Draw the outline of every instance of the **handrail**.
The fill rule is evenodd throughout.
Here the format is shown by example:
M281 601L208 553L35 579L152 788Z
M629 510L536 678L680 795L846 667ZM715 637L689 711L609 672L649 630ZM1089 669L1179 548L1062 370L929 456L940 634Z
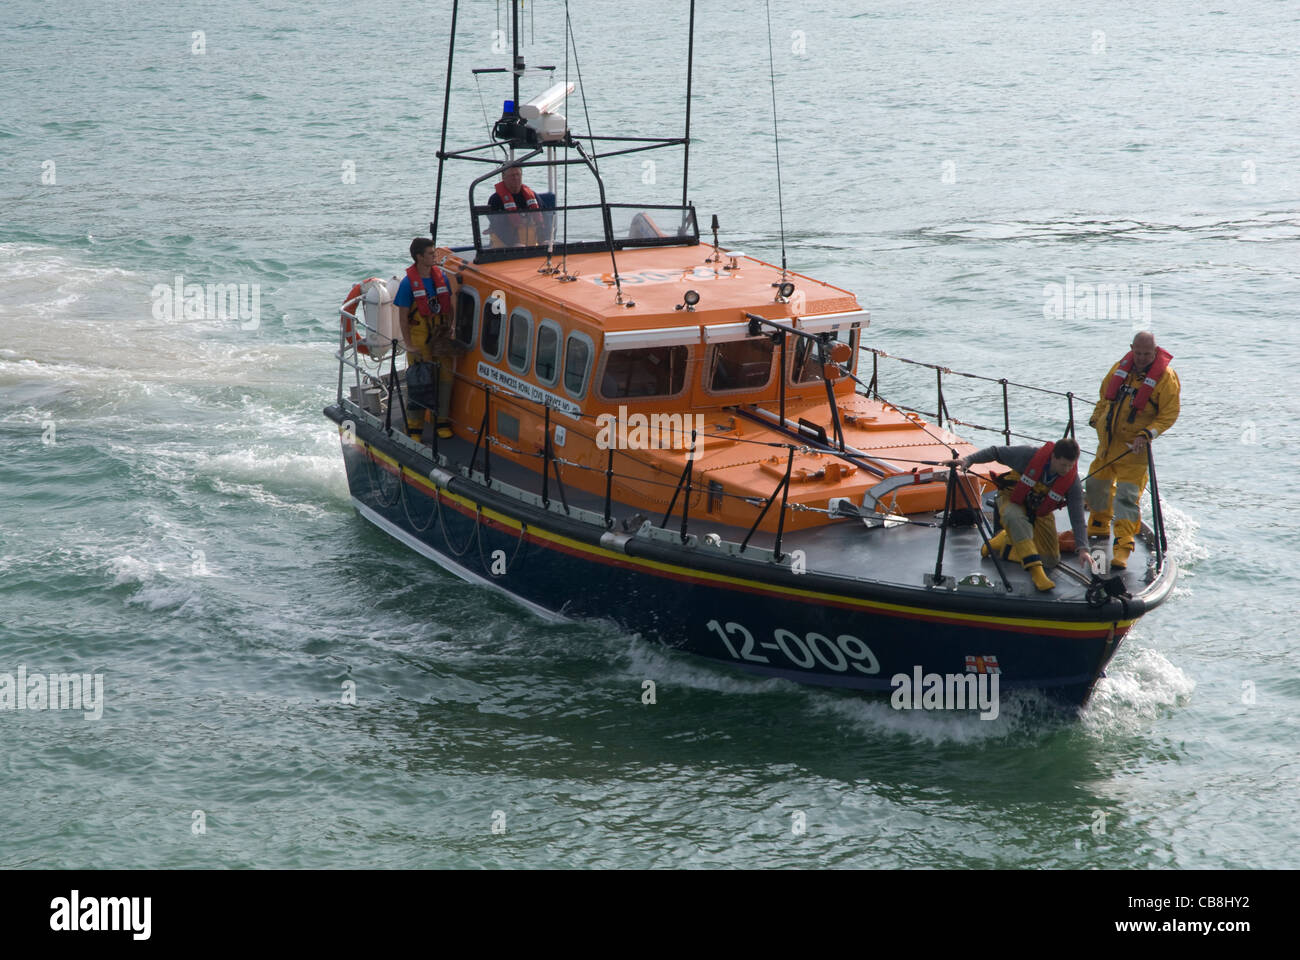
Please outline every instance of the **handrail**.
M1009 444L1012 436L1046 443L1043 439L1011 431L1007 390L1012 386L1067 399L1067 436L1075 430L1074 391L1059 391L950 369L941 365L892 356L880 349L863 347L873 355L872 379L859 394L874 398L895 409L920 413L956 425L1003 434ZM580 469L604 473L604 514L606 527L613 527L612 490L614 478L640 485L674 487L674 494L660 527L666 526L684 489L686 500L682 513L681 537L685 543L689 518L689 497L697 492L692 480L695 444L701 439L692 431L691 447L681 475L675 484L632 473L614 471L615 448L610 446L605 467L595 467L557 457L550 441L550 404L511 392L494 392L490 385L451 370L454 379L484 390L484 409L469 467L474 470L480 445L484 453L483 475L491 483L490 446L496 444L523 456L531 455L492 436L490 411L492 393L496 393L499 403L534 413L528 405L546 407L542 415L545 440L540 456L543 460L542 499L548 504L550 474L553 469L564 509L568 512L567 498L559 472L560 463ZM944 373L998 384L1003 392L1004 425L1000 430L951 417L943 392ZM878 359L882 357L936 370L938 415L885 400L879 393ZM384 430L392 435L393 394L405 418L405 400L397 382L396 360L398 340L387 338L389 350L378 364L388 363L387 376L377 377L362 368L358 348L361 329L378 334L379 330L365 322L359 310L354 313L342 308L339 313L348 317L356 324L351 342L340 332L338 399L342 400L343 367L352 366L357 373L357 386L362 375L386 391ZM739 549L744 550L779 496L781 500L774 554L779 561L786 510L809 509L806 505L789 503L789 488L794 453L809 449L808 443L763 441L723 435L711 438L716 441L736 444L745 443L787 450L786 472L771 494L765 497L719 492L718 496L743 501L761 509ZM1157 569L1163 569L1168 550L1167 531L1160 501L1153 455L1150 442L1146 446L1153 504L1153 532L1155 539ZM834 442L813 446L819 452L862 466L861 461L850 452L837 450ZM944 529L950 524L949 514L957 507L950 475L942 525ZM646 470L663 470L658 464L642 459L626 449L616 451ZM784 325L756 317L749 318L778 329L778 334L792 332L804 335L802 331L779 329ZM946 533L941 533L935 577L941 572L942 550ZM1010 584L995 556L998 573L1009 590ZM981 515L976 519L982 538L988 542ZM578 414L576 420L594 419L594 415ZM968 492L962 482L962 494L969 504ZM779 431L782 427L763 421L768 426ZM437 457L436 438L432 446ZM974 504L975 513L982 513Z
M684 484L686 491L686 495L683 499L682 520L680 535L683 543L687 541L687 531L689 507L689 499L691 494L695 444L697 433L692 429L691 445L686 458L686 463L671 500L668 509L660 526L664 528L672 513Z
M900 410L918 413L933 420L942 427L945 420L949 426L955 425L966 428L1002 434L1006 445L1011 445L1012 437L1043 443L1050 441L1045 438L1012 431L1009 407L1009 386L1064 398L1067 405L1067 417L1062 436L1075 437L1076 431L1074 401L1078 394L1073 391L1060 391L1012 381L1006 378L997 378L956 370L937 364L892 355L881 349L863 346L861 349L872 354L872 373L870 381L860 394L890 405ZM996 384L1000 387L1003 422L1002 427L993 427L952 417L942 388L944 374ZM936 410L932 411L884 400L879 391L880 376L878 362L880 358L892 359L904 363L936 371Z
M1151 442L1147 440L1146 447L1153 508L1153 531L1156 549L1156 566L1158 571L1164 568L1164 558L1168 548L1163 514L1160 500Z

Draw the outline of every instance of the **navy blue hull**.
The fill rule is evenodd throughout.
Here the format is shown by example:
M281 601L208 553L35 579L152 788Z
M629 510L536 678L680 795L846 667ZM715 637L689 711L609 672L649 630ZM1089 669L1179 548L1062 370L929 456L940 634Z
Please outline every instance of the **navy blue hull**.
M349 486L360 513L383 529L466 579L498 587L543 615L611 620L641 637L766 676L877 693L890 693L895 674L999 672L1000 689L1039 688L1063 703L1082 706L1132 621L1037 620L928 606L921 590L912 605L863 594L808 589L757 579L752 563L724 572L648 556L627 555L600 545L598 529L578 538L560 516L502 504L500 496L463 480L441 491L410 473L401 481L387 457L372 458L363 444L344 444ZM518 520L527 526L522 538Z

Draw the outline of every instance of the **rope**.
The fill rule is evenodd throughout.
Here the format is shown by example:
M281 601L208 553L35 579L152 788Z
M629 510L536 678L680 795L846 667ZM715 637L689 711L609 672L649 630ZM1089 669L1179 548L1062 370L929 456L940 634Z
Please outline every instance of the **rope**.
M578 84L582 97L584 113L587 125L587 135L592 151L592 163L598 176L598 153L594 141L594 136L587 101L585 95L585 86L582 76L581 66L576 47L576 38L573 33L572 23L569 15L568 6L566 1L565 14L568 38L572 45L574 64L577 75Z
M864 346L861 349L882 358L893 359L905 363L943 372L952 375L993 383L1002 384L1002 378L993 378L962 371L955 370L936 364L891 355L881 349ZM1076 392L1063 392L1007 380L1008 385L1051 395L1067 398L1071 396L1081 396Z
M401 482L401 499L404 513L408 523L414 532L422 534L428 531L436 518L438 508L436 504L432 511L426 524L422 527L416 525L411 516L405 492L406 482Z
M426 524L422 527L416 525L411 516L405 494L406 483L402 483L401 499L405 516L412 530L418 534L423 534L431 528L437 519L447 547L457 558L465 555L473 542L477 540L479 556L485 571L490 571L491 565L484 554L484 544L480 529L482 525L482 505L475 504L477 508L474 531L462 550L458 551L452 546L441 512L440 488L435 484L434 507ZM527 525L521 521L521 530L513 552L507 563L507 569L513 568L527 534Z
M468 550L479 533L479 521L481 517L481 506L476 504L476 515L475 524L469 539L462 549L458 551L452 546L443 515L440 493L441 489L435 483L435 502L437 506L437 515L441 532L448 550L457 558L462 557Z
M371 486L371 494L376 503L384 509L388 509L397 504L402 495L401 486L402 482L400 477L398 478L399 488L397 495L390 502L386 502L379 494L378 486L375 480L375 471L379 469L367 451L366 458Z
M777 106L775 92L774 57L773 50L770 5L770 0L767 0L766 9L769 55L770 88L771 92L774 140L778 191L778 208L780 228L782 260L782 281L786 279L787 264L783 207L782 180L779 147L779 135L777 123Z
M506 564L507 572L512 569L526 537L527 529L527 525L521 521L521 529L512 555ZM480 535L478 538L479 550L479 555L485 571L491 571L491 565L483 553L484 547L483 542L484 538Z

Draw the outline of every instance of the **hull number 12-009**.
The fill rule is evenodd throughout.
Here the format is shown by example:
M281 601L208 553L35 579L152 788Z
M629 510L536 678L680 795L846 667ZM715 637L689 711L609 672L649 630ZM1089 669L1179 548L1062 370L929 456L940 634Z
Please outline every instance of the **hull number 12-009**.
M733 659L770 665L770 659L756 648L780 652L789 662L802 669L814 669L817 665L833 671L843 672L851 668L863 674L877 674L880 669L877 659L865 642L851 635L840 634L833 640L822 634L810 632L802 636L782 628L775 629L772 641L757 641L743 625L733 622L723 625L713 619L705 626L718 635Z

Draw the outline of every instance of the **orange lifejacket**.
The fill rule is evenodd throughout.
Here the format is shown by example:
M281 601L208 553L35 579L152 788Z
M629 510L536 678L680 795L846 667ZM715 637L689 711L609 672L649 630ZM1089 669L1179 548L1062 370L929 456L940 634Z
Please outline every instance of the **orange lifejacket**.
M1150 366L1142 383L1132 403L1131 415L1143 409L1172 359L1172 355L1162 348L1157 348L1157 356ZM1105 399L1114 401L1133 370L1134 364L1133 352L1130 350L1121 361L1106 388Z
M410 283L413 299L412 306L425 319L430 319L435 311L430 306L423 278L419 275L417 267L413 264L406 270L406 276ZM446 276L436 265L430 269L438 304L437 313L449 315L453 312L449 283Z
M1026 509L1033 509L1035 516L1042 517L1066 505L1066 496L1077 479L1077 462L1068 473L1058 477L1044 495L1030 497L1050 463L1055 444L1049 441L1036 452L1024 472L1020 474L1009 496L1013 503L1024 506L1029 498L1030 504Z
M495 186L495 193L502 203L504 209L510 216L510 222L518 236L523 226L518 206L513 196L503 182L498 182ZM520 192L523 196L528 210L540 212L541 208L535 192L526 185L521 185ZM530 221L538 219L530 217Z

